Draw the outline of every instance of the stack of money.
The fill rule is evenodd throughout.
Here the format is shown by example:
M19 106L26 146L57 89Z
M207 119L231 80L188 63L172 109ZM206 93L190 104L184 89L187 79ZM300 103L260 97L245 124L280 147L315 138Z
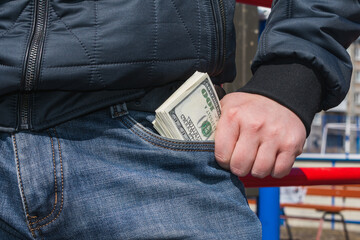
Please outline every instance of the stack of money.
M156 111L156 117L153 123L154 127L162 136L170 138L191 141L196 141L213 140L217 122L219 120L221 111L219 100L213 85L207 73L195 72L186 82L163 103Z

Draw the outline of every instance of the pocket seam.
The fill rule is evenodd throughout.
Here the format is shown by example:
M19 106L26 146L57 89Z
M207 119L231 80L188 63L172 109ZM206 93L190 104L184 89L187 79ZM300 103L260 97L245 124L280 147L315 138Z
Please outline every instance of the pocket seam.
M170 150L179 151L185 151L189 152L193 151L198 152L212 152L214 151L214 147L213 143L191 142L178 142L160 138L160 137L149 131L143 127L135 120L132 117L128 116L124 116L117 119L124 124L123 125L136 135L147 142L155 146ZM140 129L142 131L137 131L131 127L130 120L135 126L135 127ZM200 146L207 148L205 149L200 149L194 147L197 147ZM150 138L155 138L153 139L148 139ZM148 134L149 136L146 135ZM183 148L186 147L188 148Z

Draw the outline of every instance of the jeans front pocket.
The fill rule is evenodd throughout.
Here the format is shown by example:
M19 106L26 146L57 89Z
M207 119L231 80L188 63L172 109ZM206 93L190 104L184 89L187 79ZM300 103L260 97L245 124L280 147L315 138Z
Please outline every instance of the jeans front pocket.
M49 225L59 217L62 211L64 199L63 191L64 187L63 167L60 141L54 128L43 133L17 133L12 136L13 144L15 151L15 159L17 167L17 171L19 188L22 199L27 222L31 234L35 237L39 235L41 228Z
M151 124L151 121L153 114L148 112L131 111L123 116L118 118L126 128L128 128L131 132L139 137L145 141L157 147L165 149L174 151L201 152L214 152L214 141L189 141L174 139L169 138L161 136L154 130Z
M18 175L19 187L30 231L36 239L199 239L260 239L261 228L258 220L246 203L243 186L236 176L218 166L214 157L214 142L189 142L164 138L147 128L144 118L131 112L115 119L110 118L108 111L100 111L68 122L42 133L16 133L13 138Z
M152 202L152 209L146 210L156 214L153 218L165 229L175 229L179 232L186 233L189 239L230 239L260 239L260 225L255 215L250 209L247 204L243 185L236 176L223 169L216 163L214 155L214 141L203 141L193 142L171 139L160 136L151 129L151 114L144 112L130 112L118 118L124 127L122 131L127 131L128 138L128 156L139 171L137 177L144 181L136 186L141 195L137 196L138 204L145 203L142 208Z

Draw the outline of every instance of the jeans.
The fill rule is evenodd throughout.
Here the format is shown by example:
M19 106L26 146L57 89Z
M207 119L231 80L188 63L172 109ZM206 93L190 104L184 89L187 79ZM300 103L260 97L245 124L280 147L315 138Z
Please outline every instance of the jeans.
M150 125L154 117L153 113L133 111L127 111L125 105L120 104L109 109L105 109L70 121L42 132L0 133L0 239L208 239L249 239L253 240L261 239L261 226L256 216L248 206L244 193L244 187L237 177L219 167L214 158L214 142L190 142L167 139L156 134Z

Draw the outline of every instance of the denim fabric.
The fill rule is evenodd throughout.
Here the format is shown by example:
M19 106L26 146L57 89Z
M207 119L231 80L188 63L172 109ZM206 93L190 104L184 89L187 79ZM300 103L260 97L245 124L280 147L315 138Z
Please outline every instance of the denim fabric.
M151 130L152 113L128 111L119 105L111 110L105 109L38 133L23 132L12 134L0 133L0 239L208 239L252 239L261 239L261 228L258 219L248 206L244 193L243 185L235 176L220 168L214 160L214 142L184 142L161 137Z

